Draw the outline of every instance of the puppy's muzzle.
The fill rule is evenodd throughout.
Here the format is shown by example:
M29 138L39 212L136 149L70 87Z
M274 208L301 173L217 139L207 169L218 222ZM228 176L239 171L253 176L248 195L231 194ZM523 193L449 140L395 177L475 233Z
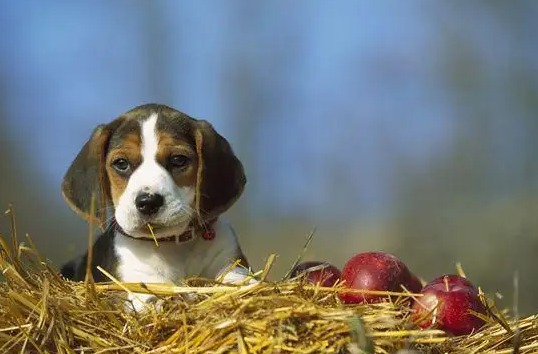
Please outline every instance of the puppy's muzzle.
M145 193L140 193L135 199L135 204L138 211L143 214L147 216L153 215L153 214L157 213L164 203L164 198L161 194Z

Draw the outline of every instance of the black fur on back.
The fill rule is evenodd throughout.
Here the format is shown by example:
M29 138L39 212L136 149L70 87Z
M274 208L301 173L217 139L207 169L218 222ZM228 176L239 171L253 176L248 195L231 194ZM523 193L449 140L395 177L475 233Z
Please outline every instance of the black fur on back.
M111 281L104 274L97 269L98 265L113 275L115 275L116 257L113 244L114 240L115 230L113 227L109 227L105 232L98 237L93 246L93 253L91 270L94 280L97 282ZM85 280L88 253L87 251L83 254L78 256L62 265L60 272L61 276L69 280L76 281L83 281Z

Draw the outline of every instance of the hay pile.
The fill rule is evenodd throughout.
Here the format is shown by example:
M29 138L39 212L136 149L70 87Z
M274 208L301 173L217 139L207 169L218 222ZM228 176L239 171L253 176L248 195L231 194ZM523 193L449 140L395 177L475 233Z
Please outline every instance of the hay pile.
M338 289L307 286L299 281L269 282L245 286L224 286L200 279L189 280L183 287L160 284L74 283L61 279L27 239L28 248L14 239L10 248L0 237L1 248L0 267L6 280L0 286L0 353L280 353L413 353L527 353L538 352L538 315L517 321L507 318L505 313L494 310L497 316L479 332L467 337L449 338L439 330L417 330L409 320L408 298L412 295L403 293L395 301L372 305L342 306L335 295ZM127 291L158 294L161 311L156 311L152 305L142 314L124 312L118 302ZM272 257L260 277L264 278L271 264Z

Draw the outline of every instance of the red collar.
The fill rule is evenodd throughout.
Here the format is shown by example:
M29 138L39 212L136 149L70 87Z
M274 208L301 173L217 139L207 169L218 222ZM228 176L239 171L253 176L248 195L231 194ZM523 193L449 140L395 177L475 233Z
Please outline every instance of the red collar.
M181 242L185 242L190 240L193 238L193 234L198 231L203 239L209 241L213 240L216 236L216 232L214 228L214 225L218 218L216 218L206 223L206 225L202 228L196 228L194 229L191 227L181 234L157 239L158 242L166 242L170 241ZM154 241L154 238L150 237L134 237L128 234L118 225L116 228L116 231L123 235L137 240L146 241Z

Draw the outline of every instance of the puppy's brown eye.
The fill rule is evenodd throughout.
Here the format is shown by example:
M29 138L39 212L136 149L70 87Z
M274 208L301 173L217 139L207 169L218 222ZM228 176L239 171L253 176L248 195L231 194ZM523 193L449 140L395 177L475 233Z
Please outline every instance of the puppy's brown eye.
M123 158L118 158L112 162L112 167L116 170L121 173L125 173L126 172L130 169L130 165L129 161Z
M190 160L187 156L181 155L175 155L170 157L168 162L170 167L173 168L184 168L188 164Z

